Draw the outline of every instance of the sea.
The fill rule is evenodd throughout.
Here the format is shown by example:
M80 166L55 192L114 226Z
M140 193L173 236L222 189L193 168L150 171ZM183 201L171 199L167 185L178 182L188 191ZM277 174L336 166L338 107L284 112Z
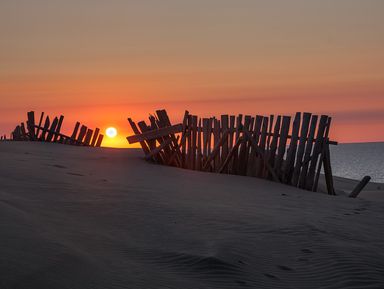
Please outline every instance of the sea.
M377 142L373 143L361 143L339 144L337 146L331 145L330 147L332 171L333 175L353 179L359 180L368 175L372 177L371 181L373 182L384 183L384 142Z

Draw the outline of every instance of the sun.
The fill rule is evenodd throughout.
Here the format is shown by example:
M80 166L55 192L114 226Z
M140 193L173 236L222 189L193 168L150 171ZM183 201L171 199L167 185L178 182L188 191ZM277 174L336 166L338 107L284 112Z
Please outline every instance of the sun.
M106 134L109 138L113 138L117 136L117 129L113 127L108 127L106 130Z

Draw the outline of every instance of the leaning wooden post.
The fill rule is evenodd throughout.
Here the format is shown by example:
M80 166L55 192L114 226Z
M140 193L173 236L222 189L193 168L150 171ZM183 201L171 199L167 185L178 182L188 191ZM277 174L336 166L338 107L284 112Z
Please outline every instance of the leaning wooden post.
M358 184L352 192L350 193L349 197L352 198L356 198L358 195L368 183L371 179L371 177L369 176L365 176Z
M323 159L324 167L324 172L327 188L328 194L332 195L336 195L334 188L333 177L331 166L330 156L329 141L328 139L327 145L326 143L324 154L325 154Z

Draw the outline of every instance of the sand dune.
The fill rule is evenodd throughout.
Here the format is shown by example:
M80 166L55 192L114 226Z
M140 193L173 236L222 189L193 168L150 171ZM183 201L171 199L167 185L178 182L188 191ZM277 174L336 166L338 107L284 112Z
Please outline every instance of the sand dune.
M148 164L141 159L142 154L139 150L93 149L44 143L14 143L0 142L0 288L50 288L149 288L384 288L384 198L383 185L371 184L357 199L313 193L255 178L204 173ZM335 181L340 192L350 190L354 184L349 180L339 178Z

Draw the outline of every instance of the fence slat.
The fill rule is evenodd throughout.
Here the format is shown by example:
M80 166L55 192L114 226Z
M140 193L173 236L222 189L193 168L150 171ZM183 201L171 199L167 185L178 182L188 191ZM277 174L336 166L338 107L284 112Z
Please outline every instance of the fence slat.
M87 131L87 127L84 125L82 125L80 129L80 130L77 140L76 139L77 144L81 145L83 144L83 140Z
M289 116L283 116L283 118L281 128L281 133L279 141L278 150L278 152L275 161L274 169L279 177L280 178L281 178L283 159L286 150L287 138L289 131L291 117Z
M311 119L311 113L304 112L303 115L303 119L300 133L299 144L297 151L296 163L294 169L292 181L292 186L297 186L298 184L301 168L303 163L303 159L305 147L306 142L308 135L309 124Z
M316 141L313 150L311 158L311 160L306 181L306 186L305 186L307 190L312 190L312 185L313 187L314 181L315 173L319 156L320 155L322 146L325 129L327 123L328 117L329 116L323 115L320 118L317 134Z
M202 162L202 149L201 145L202 137L202 120L203 119L199 118L198 128L197 149L197 155L196 166L196 170L201 170Z
M92 129L88 129L84 140L84 144L87 146L89 146L92 138L93 132L93 130Z
M182 167L185 168L186 168L187 156L186 146L187 136L187 128L188 118L189 112L186 110L184 114L184 116L182 126L182 135L180 143L181 143L182 162Z
M229 145L229 141L228 138L223 142L222 147L222 151L220 159L224 161L225 160L227 156L229 151L228 149ZM221 127L222 131L228 131L229 127L229 116L227 115L221 115Z
M192 169L196 170L196 166L197 148L197 117L198 116L194 115L192 117L192 128L191 126L192 132L192 152L191 156L192 160Z
M56 116L52 122L51 126L46 139L46 140L44 141L51 142L54 135L56 131L56 128L58 123L58 119Z
M59 136L61 129L64 118L64 117L65 116L61 115L58 121L56 129L56 134L54 134L53 141L56 142Z
M219 143L221 138L220 133L220 120L214 118L214 128L213 126L214 133L213 131L214 139L214 143L215 149ZM219 169L220 161L220 146L216 149L218 150L215 155L214 162L214 167L213 165L214 171L215 171Z
M96 147L100 147L102 143L104 135L103 137L103 134L99 134L98 139L96 143Z
M322 140L319 156L319 158L317 170L315 175L314 182L312 187L312 191L317 191L319 178L320 176L321 170L323 163L325 155L325 148L328 144L327 145L328 136L332 119L329 116L328 118L325 127L325 133L324 131L323 142Z
M92 140L90 144L90 145L94 147L96 143L98 135L99 135L100 131L100 129L98 128L96 128L92 138Z
M297 144L300 126L301 118L301 113L297 112L294 119L293 124L292 131L292 135L287 153L286 161L284 165L282 181L285 183L291 183L291 180L293 172L295 162L295 158L297 149Z
M279 115L276 120L274 128L273 135L271 138L271 142L270 149L267 155L267 161L271 167L274 167L275 160L278 142L280 132L281 122L281 116ZM268 177L272 177L269 173L268 176Z
M302 167L299 178L299 187L304 189L305 187L306 180L309 164L311 157L312 150L315 133L317 125L318 116L316 115L312 115L309 134L308 137L306 146L305 151Z
M252 176L256 176L256 173L258 165L260 165L260 161L258 164L257 159L257 152L253 149L251 149L251 151L249 159L249 164L250 164L247 168L247 175ZM263 120L263 116L259 115L256 115L255 119L255 123L252 136L257 144L259 141L261 133L261 129Z
M248 156L246 155L247 153L247 142L250 140L247 138L241 143L239 149L239 153L238 174L242 175L246 175L247 165ZM246 132L250 134L249 128L250 126L252 117L250 115L246 115L244 118L244 124L242 128L242 132Z
M27 123L27 127L29 136L31 140L35 140L36 139L35 128L35 120L34 111L31 111L27 113L27 119L28 117Z
M40 139L39 138L40 127L42 126L42 122L44 117L44 112L42 112L40 116L38 127L36 131L36 139Z
M260 137L259 148L261 153L266 156L266 152L265 149L267 134L269 117L263 117L262 129ZM256 175L260 177L264 174L264 170L265 164L261 157L256 159L261 164L257 166Z

